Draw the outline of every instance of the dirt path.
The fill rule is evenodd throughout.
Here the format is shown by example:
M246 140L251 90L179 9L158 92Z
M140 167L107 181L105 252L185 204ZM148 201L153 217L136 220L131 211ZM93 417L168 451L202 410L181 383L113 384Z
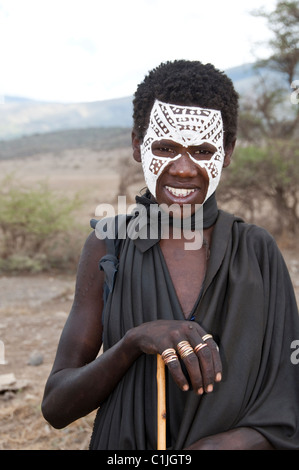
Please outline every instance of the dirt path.
M93 414L74 423L63 430L55 430L45 421L41 414L40 407L45 382L52 366L59 337L72 303L74 287L74 279L46 276L30 276L26 277L0 277L0 339L4 342L5 364L0 365L0 374L14 374L18 384L25 385L22 389L16 392L9 390L0 394L0 419L1 423L0 444L0 449L28 450L87 449L89 442L94 416Z

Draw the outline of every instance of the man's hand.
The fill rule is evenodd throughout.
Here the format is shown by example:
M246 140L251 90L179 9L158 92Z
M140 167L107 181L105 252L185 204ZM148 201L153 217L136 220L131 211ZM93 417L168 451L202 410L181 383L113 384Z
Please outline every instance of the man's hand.
M214 383L221 381L222 375L222 366L217 345L211 336L199 326L196 322L190 321L162 320L145 323L131 330L130 338L144 354L161 354L174 380L181 389L185 391L189 389L188 381L182 369L182 361L188 373L193 390L198 394L213 392Z

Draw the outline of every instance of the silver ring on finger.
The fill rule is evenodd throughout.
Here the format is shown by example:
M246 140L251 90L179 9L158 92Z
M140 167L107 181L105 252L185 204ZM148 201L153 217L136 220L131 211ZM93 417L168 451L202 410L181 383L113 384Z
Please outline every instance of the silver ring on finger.
M193 349L188 341L181 341L177 346L181 359L182 359L188 356L193 353L194 353Z
M165 365L166 365L171 362L176 361L178 361L178 358L175 349L171 348L168 348L162 352L161 356L164 361Z
M203 336L202 339L204 341L209 340L207 339L211 339L214 337L210 334L207 334Z
M194 347L194 351L195 353L199 352L202 348L206 347L208 345L205 343L199 343L198 345Z

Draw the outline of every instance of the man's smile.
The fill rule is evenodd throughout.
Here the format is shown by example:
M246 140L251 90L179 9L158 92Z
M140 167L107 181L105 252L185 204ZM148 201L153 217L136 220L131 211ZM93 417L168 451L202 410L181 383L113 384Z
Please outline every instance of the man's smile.
M196 188L178 188L169 186L165 186L165 187L170 193L176 197L186 197L190 195L192 193L196 191Z

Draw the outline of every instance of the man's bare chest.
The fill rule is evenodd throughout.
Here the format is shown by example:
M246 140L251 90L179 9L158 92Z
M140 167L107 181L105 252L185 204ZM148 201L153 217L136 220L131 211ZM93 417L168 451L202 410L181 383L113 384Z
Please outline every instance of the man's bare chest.
M199 296L204 279L207 267L207 248L204 244L201 249L193 250L186 250L182 240L161 240L160 245L177 297L185 317L188 318Z

